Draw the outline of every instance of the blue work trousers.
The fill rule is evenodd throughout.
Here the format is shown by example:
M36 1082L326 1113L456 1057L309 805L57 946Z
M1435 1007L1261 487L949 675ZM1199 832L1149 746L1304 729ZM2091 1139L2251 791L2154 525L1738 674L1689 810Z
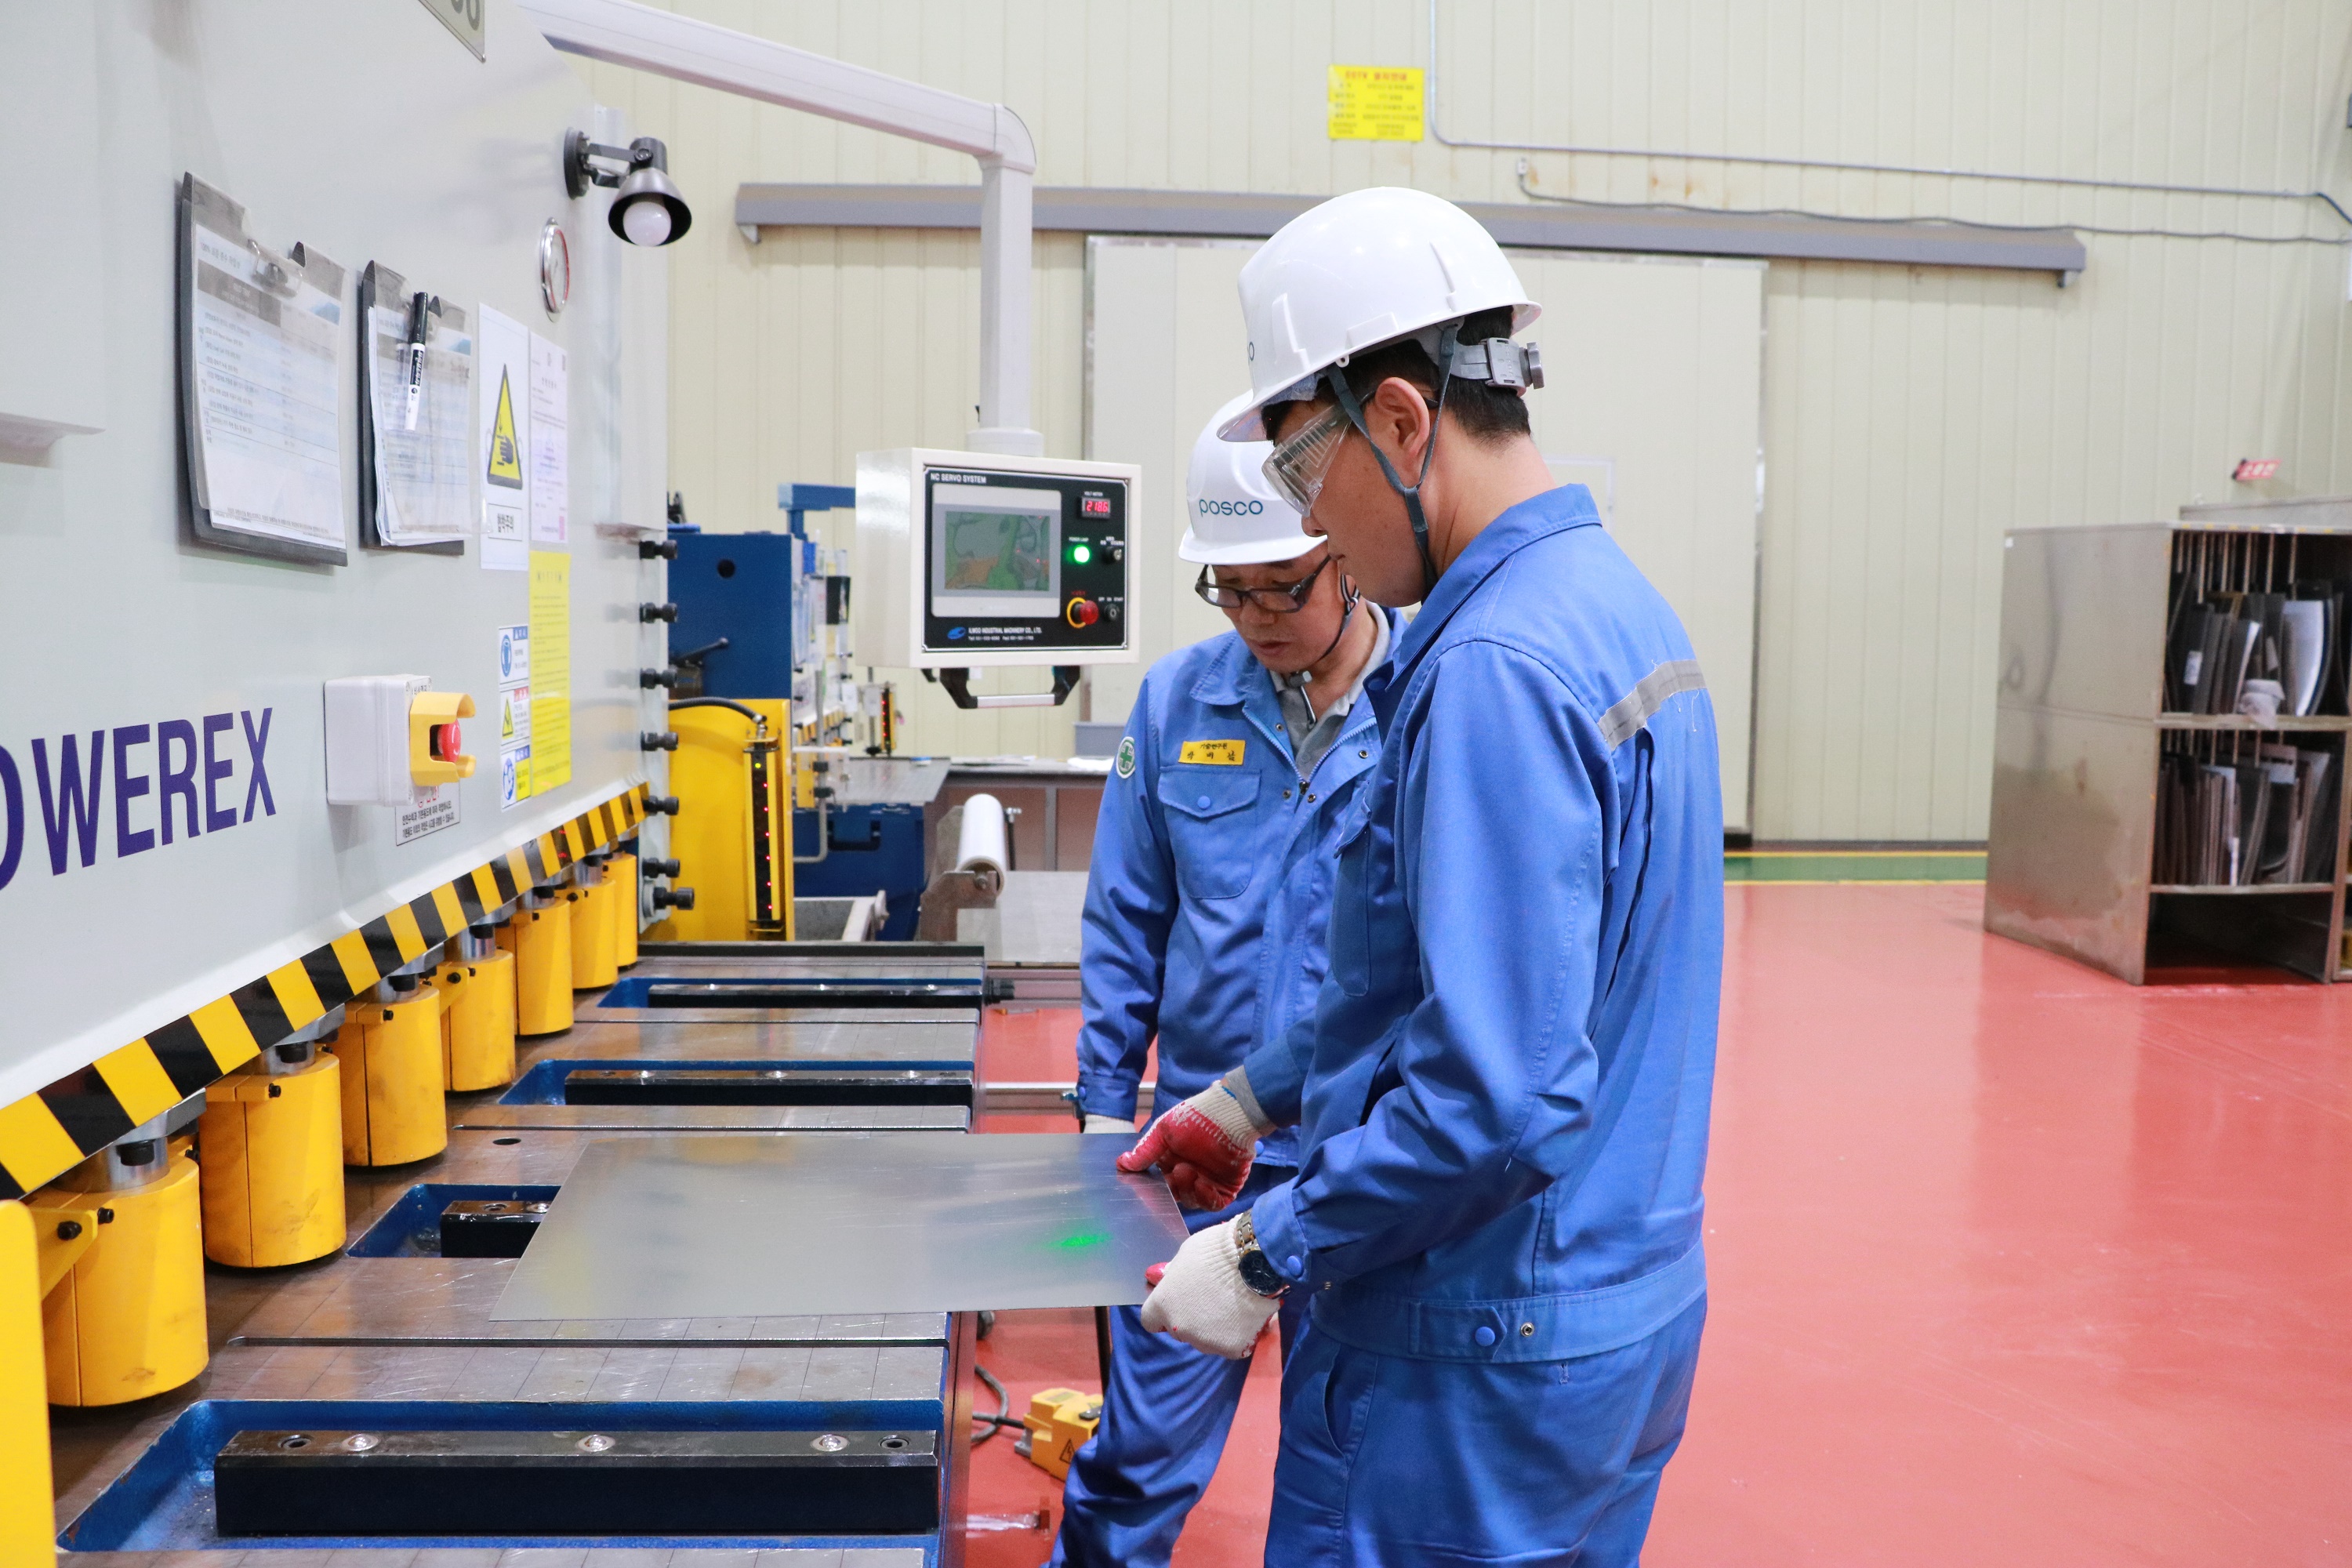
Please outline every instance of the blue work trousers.
M1049 1564L1059 1568L1165 1568L1187 1515L1203 1492L1217 1467L1251 1363L1200 1352L1166 1334L1146 1331L1136 1307L1112 1308L1113 1356L1109 1385L1097 1434L1076 1455L1066 1482L1063 1519ZM1296 1175L1294 1169L1255 1168L1235 1205L1215 1213L1186 1213L1187 1227L1194 1232L1244 1213L1265 1190ZM1276 1321L1286 1358L1303 1314L1302 1292L1286 1295Z
M1285 1369L1283 1430L1265 1561L1269 1568L1632 1568L1638 1563L1663 1468L1682 1437L1706 1304L1704 1297L1647 1338L1617 1350L1570 1360L1486 1363L1390 1356L1345 1345L1309 1321Z

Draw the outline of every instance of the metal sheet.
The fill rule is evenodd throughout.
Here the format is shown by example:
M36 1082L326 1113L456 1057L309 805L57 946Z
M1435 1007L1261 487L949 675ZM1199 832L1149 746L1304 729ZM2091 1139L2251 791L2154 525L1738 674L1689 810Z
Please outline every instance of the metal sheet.
M664 1136L592 1144L583 1154L491 1317L493 1321L629 1319L1063 1308L1140 1302L1146 1266L1171 1258L1186 1233L1172 1199L1159 1177L1122 1175L1113 1164L1124 1142L1057 1134L969 1136L953 1134L785 1135Z
M922 944L919 951L927 956L895 954L894 950L917 944L845 943L828 944L829 955L821 957L775 956L742 952L740 944L677 943L642 952L630 974L698 978L774 978L798 981L902 979L978 984L983 976L984 958L981 955L936 957L937 944ZM732 950L713 954L687 951L715 946Z
M978 1005L966 1008L912 1007L876 1008L847 1007L703 1008L600 1006L583 994L574 1026L623 1023L729 1025L912 1024L955 1025L976 1030L982 1018Z
M866 1062L890 1064L963 1064L974 1060L979 1032L970 1022L822 1023L785 1022L672 1023L667 1016L662 1021L610 1023L584 1018L564 1034L525 1042L518 1061L523 1069L543 1058L702 1061Z
M967 1106L882 1106L637 1105L612 1104L559 1105L488 1103L452 1113L452 1126L468 1129L707 1131L782 1131L846 1133L880 1131L966 1131L971 1113Z

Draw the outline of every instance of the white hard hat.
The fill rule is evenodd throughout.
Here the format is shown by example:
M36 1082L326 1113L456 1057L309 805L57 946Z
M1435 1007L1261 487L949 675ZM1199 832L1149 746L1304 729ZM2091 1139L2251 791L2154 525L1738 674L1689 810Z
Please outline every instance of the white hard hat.
M1480 311L1509 307L1515 333L1540 314L1492 236L1465 210L1434 195L1404 188L1374 187L1334 197L1286 224L1240 270L1239 295L1249 347L1252 396L1218 433L1230 442L1265 440L1262 407L1346 356Z
M1178 548L1185 562L1233 565L1288 561L1305 553L1321 541L1305 534L1299 513L1283 498L1262 470L1272 447L1266 441L1234 442L1219 438L1220 429L1251 405L1251 393L1234 397L1213 416L1197 439L1189 464L1186 489L1187 530Z

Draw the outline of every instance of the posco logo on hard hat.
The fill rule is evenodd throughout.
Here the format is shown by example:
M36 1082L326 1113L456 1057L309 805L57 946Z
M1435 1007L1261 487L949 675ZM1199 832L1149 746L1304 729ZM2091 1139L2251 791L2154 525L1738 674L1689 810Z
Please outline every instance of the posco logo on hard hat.
M1223 501L1202 497L1196 500L1197 510L1203 515L1237 516L1255 516L1263 514L1264 507L1260 500L1254 499L1244 501Z

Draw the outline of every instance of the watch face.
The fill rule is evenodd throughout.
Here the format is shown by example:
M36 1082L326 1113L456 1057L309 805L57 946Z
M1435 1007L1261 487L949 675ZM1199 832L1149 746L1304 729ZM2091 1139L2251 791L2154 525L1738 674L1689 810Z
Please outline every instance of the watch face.
M1251 1289L1263 1296L1278 1296L1288 1289L1290 1283L1278 1274L1262 1250L1254 1247L1240 1254L1238 1262L1239 1271L1244 1282Z

